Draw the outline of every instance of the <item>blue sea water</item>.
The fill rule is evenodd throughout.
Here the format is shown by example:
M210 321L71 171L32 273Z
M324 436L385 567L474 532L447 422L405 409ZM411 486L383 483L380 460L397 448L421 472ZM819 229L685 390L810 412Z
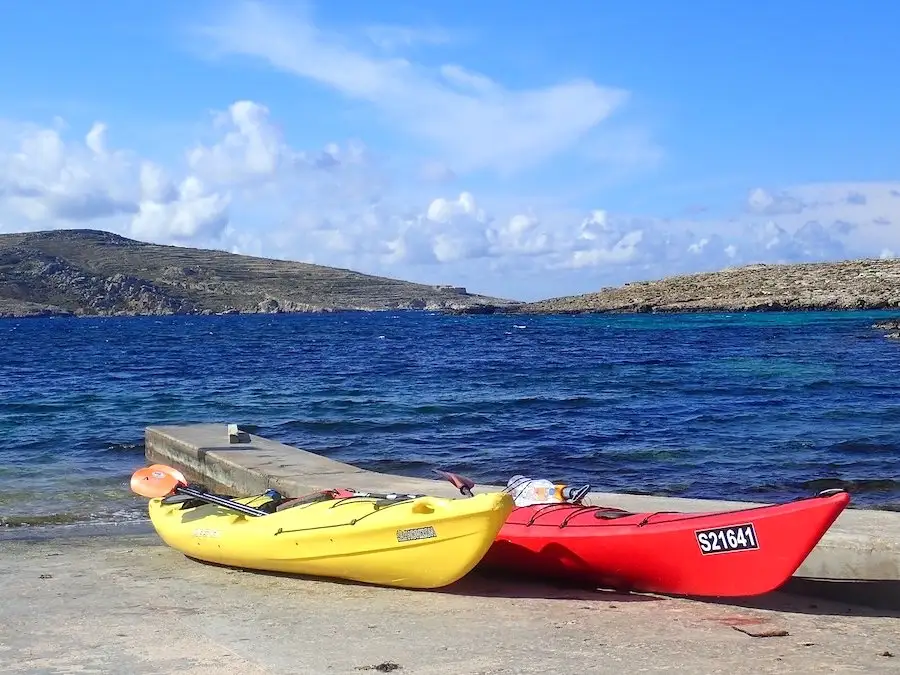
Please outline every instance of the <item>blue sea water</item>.
M839 484L853 491L855 506L900 508L900 341L889 340L870 324L886 316L880 312L561 316L450 316L421 312L334 314L0 320L0 524L12 525L144 518L146 501L128 492L130 472L144 464L142 440L145 425L233 421L256 433L372 469L427 477L434 466L459 471L482 483L504 481L515 472L594 484L596 490L759 501L790 499Z

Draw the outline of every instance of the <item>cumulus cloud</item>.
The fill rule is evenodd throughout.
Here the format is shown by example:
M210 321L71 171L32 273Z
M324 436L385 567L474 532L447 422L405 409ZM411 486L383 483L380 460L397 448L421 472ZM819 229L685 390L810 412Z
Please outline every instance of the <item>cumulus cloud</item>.
M161 239L181 242L188 241L216 239L228 224L227 208L230 201L230 196L217 193L207 193L203 184L196 176L188 176L162 200L149 197L140 201L138 214L132 219L129 230L132 235L142 239L157 240Z
M788 214L799 213L803 210L804 206L802 202L792 195L782 192L772 193L762 188L755 188L750 193L747 200L747 206L749 211L755 213L770 215Z
M346 37L336 36L314 25L309 12L291 15L248 1L217 8L218 16L197 31L209 41L212 53L241 55L264 60L274 67L330 88L351 99L371 104L402 130L423 143L458 173L483 168L509 173L540 163L572 147L626 103L629 93L619 88L604 87L586 79L574 79L541 88L510 90L486 75L451 62L433 69L404 59L372 53L362 45L350 46ZM396 45L402 32L396 28L388 31ZM411 31L406 42L422 36L419 32Z
M9 150L0 155L0 202L5 212L4 221L29 229L45 227L107 227L132 235L152 239L192 240L200 236L215 238L227 223L228 196L215 193L207 193L201 181L191 174L175 187L163 169L152 162L142 161L131 152L108 149L105 123L97 122L88 131L81 142L65 140L58 128L38 128L32 125L21 125L6 139Z
M76 223L131 213L137 210L130 184L120 179L120 171L128 171L132 160L126 153L109 153L105 146L105 125L97 123L85 134L83 144L67 144L56 128L38 128L31 125L20 125L4 141L8 150L0 156L0 194L18 215L31 222L54 220Z
M334 142L317 149L294 148L286 142L270 109L258 102L243 100L211 115L205 141L184 149L184 163L151 161L129 150L111 147L104 122L70 135L61 123L44 129L30 124L0 124L0 223L8 230L81 226L108 229L148 241L217 247L235 252L307 261L422 282L462 284L478 292L528 300L558 294L585 292L623 281L758 262L788 262L859 257L893 257L900 248L900 183L835 183L748 190L747 205L736 204L733 218L718 219L702 213L671 219L616 213L604 208L574 209L565 204L535 203L526 193L499 199L488 191L467 188L465 179L455 176L456 188L439 181L422 183L415 192L394 183L388 168L359 141Z
M222 184L245 183L261 180L269 180L278 173L288 170L304 159L290 150L270 121L268 108L252 101L244 100L233 103L225 112L217 112L213 119L213 128L224 135L214 144L209 146L198 144L187 153L187 161L192 170L212 182Z

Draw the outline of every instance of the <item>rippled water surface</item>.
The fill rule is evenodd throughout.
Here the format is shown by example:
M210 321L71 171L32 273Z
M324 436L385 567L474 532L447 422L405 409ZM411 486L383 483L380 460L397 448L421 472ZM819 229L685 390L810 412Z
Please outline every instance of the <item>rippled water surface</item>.
M0 320L0 522L7 525L143 518L145 503L126 490L129 474L143 463L142 428L153 423L236 422L257 433L368 468L424 476L434 467L452 468L481 482L504 481L513 473L539 474L556 479L587 480L600 490L763 501L789 499L839 484L854 491L855 504L895 509L900 502L900 345L870 327L882 313L836 313L600 316L576 317L447 316L413 313Z

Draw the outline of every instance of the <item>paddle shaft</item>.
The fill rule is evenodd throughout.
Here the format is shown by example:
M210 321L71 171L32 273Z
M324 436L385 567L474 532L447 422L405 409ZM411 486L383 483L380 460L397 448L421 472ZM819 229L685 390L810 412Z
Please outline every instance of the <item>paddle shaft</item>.
M242 513L246 515L259 516L269 515L267 512L232 500L214 495L188 487L176 486L174 492L183 494L234 510Z

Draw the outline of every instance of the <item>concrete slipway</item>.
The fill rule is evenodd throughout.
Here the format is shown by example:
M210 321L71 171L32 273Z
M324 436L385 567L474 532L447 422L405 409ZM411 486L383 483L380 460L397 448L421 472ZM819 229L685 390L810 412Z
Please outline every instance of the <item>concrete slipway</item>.
M829 577L830 582L796 580L811 586L745 600L714 601L564 589L538 583L523 584L472 574L450 587L434 591L414 591L234 570L196 562L163 545L151 529L112 536L71 536L0 541L0 673L378 673L440 675L458 673L743 673L900 672L900 612L888 606L896 583L900 515L858 510L845 513L799 574ZM450 484L370 473L252 435L243 443L230 443L225 425L147 428L147 460L170 463L211 487L238 493L256 493L270 487L294 494L336 485L378 490L410 490L455 496ZM707 509L720 503L599 494L590 499L631 508ZM832 587L851 589L852 603L812 597ZM865 588L877 589L878 595L860 596ZM838 583L856 577L869 582Z

